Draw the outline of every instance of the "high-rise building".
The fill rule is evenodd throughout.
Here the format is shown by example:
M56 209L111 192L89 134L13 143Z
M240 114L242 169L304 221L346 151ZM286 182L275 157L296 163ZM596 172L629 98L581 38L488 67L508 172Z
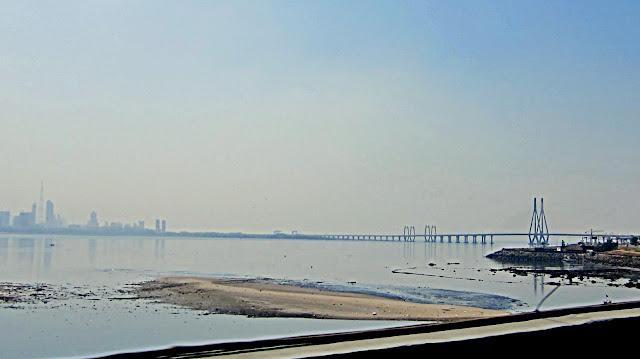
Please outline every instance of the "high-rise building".
M52 201L51 200L47 200L46 205L46 213L45 222L46 226L50 228L57 227L57 223L56 218L54 212L54 205Z
M164 233L166 232L166 220L162 220L161 224L162 228L161 226L161 232Z
M35 222L35 208L34 206L34 210L30 212L22 212L18 215L13 218L13 226L19 228L28 228L33 226Z
M155 227L155 231L156 233L160 233L160 220L158 219L156 219Z
M43 209L44 211L44 196L43 181L41 181L41 189L40 193L39 206L36 221L36 223L44 223L48 224L44 216Z
M98 228L99 226L98 218L97 217L97 213L94 211L92 211L90 215L90 219L87 224L87 227L92 228Z
M122 223L120 222L111 222L109 225L110 229L113 230L117 230L121 231L124 227Z
M0 211L0 228L6 228L10 226L10 211Z
M144 230L145 226L145 224L144 220L139 220L138 223L138 228L142 230Z
M35 202L34 202L32 206L32 217L31 215L29 226L34 226L36 223L36 218L37 214L36 209L37 211L37 206Z

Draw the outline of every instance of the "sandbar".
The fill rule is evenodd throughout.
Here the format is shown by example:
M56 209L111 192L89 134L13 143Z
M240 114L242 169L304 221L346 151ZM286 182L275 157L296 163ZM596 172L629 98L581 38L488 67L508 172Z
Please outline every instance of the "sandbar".
M160 302L218 314L234 314L252 317L284 317L361 320L390 320L446 322L509 315L506 311L451 305L417 303L359 293L331 291L314 288L280 284L264 279L240 279L196 277L169 276L142 283L136 291L139 298L154 300Z

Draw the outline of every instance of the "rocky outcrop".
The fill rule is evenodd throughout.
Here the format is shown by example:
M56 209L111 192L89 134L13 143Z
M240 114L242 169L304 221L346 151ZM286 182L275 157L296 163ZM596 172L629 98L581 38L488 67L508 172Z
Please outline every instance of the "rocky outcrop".
M599 265L615 267L621 267L636 268L640 269L640 256L633 253L621 251L609 251L611 252L597 253L594 255L588 255L584 256L584 263L589 263Z
M531 248L508 248L487 255L487 258L501 262L517 264L550 264L562 262L564 257L563 253L555 250L538 250Z
M538 265L550 265L559 264L565 262L574 262L581 264L614 267L640 268L640 254L632 252L618 250L606 252L589 252L577 250L567 250L560 247L553 247L551 248L513 248L503 249L497 252L487 255L487 258L505 263Z

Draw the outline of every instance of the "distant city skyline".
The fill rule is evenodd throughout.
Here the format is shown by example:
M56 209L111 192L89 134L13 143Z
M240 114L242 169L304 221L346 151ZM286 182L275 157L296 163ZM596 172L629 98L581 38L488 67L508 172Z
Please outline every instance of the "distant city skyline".
M66 220L54 212L54 203L50 200L46 200L46 211L42 221L37 220L40 210L36 202L33 203L30 211L19 211L19 213L12 214L11 210L0 210L0 228L18 228L26 229L30 228L51 229L103 229L107 228L113 230L135 233L137 231L151 231L151 228L145 228L145 220L127 220L105 221L101 225L98 218L98 214L94 209L90 213L86 223L79 222L75 223L67 223ZM300 234L319 235L333 233L337 233L328 231L300 233L300 231L292 227L284 230L278 229L259 232L246 232L254 234L286 234L290 232L293 234ZM155 224L154 233L167 233L167 220L155 217ZM192 230L178 229L173 232L214 232L225 233L225 230L221 231L214 228ZM622 234L636 234L640 232L635 232L613 229L608 231L598 230L598 232L604 232ZM400 234L400 232L389 232L387 233L376 233L379 234ZM516 232L526 232L526 228L523 227ZM41 181L41 199L43 196L43 186ZM233 232L238 233L243 233L243 231L227 231L227 233ZM585 234L594 229L591 227ZM490 232L485 230L474 232ZM416 227L421 228L423 224L420 224ZM535 197L533 206L535 212ZM429 226L435 226L432 222ZM540 204L542 209L542 198ZM492 232L502 232L500 230Z
M575 232L597 229L612 232L640 233L640 119L640 23L640 1L440 1L258 2L56 1L4 1L0 17L0 141L0 210L29 211L31 203L39 203L39 188L44 179L45 195L68 222L86 224L93 209L101 219L123 223L140 219L154 229L156 217L167 218L170 230L264 233L297 230L301 233L401 233L404 226L436 225L446 232L517 231L528 229L533 197L543 198L550 231Z
M145 220L136 220L132 222L129 220L123 221L119 220L113 221L106 221L101 225L98 219L98 213L94 210L90 211L87 222L68 223L65 219L61 217L59 213L55 214L55 207L53 201L48 199L44 203L44 181L41 181L39 206L35 201L31 206L31 210L27 211L20 210L13 213L10 209L0 209L0 228L35 229L51 229L78 228L97 229L107 227L112 229L129 230L145 230ZM156 219L156 224L155 233L166 233L166 219ZM158 225L161 220L162 226Z

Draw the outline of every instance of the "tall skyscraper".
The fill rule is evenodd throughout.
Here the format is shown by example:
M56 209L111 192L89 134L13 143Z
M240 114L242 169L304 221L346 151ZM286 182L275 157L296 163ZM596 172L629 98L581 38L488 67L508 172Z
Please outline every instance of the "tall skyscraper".
M160 233L160 220L158 219L156 219L156 223L155 228L156 233Z
M36 223L36 214L37 207L36 203L33 203L32 208L31 216L29 226L34 226Z
M164 233L166 232L166 220L162 220L161 225L161 232Z
M97 228L99 227L99 223L97 217L97 213L94 211L92 211L90 215L90 219L87 224L87 227L93 228Z
M43 183L43 179L41 182L41 189L40 193L39 206L36 221L36 223L45 223L44 212L43 214L44 208L44 196Z
M54 212L54 206L52 201L51 200L47 200L46 205L46 213L45 222L46 226L51 228L56 227L57 227L57 223L56 218Z
M0 228L6 228L10 226L10 212L8 211L0 211Z

